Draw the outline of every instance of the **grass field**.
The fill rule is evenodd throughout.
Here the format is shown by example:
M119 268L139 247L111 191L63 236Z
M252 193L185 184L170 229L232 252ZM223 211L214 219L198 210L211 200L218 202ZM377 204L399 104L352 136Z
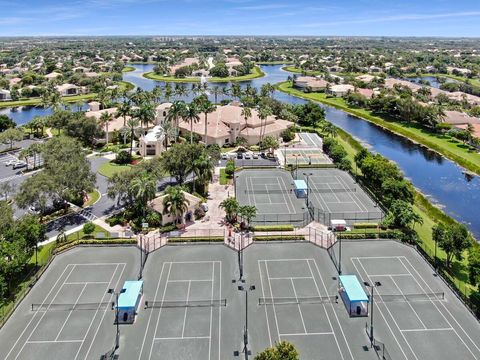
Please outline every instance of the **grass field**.
M106 162L99 167L98 172L99 173L104 176L108 178L111 178L115 173L128 171L133 167L130 165L119 165L112 162Z
M222 168L220 169L219 184L222 185L227 185L229 182L224 168Z
M265 75L258 66L255 66L250 74L242 76L221 78L217 77L208 78L208 82L214 83L225 82L230 82L245 81L250 80L261 77ZM145 77L152 80L170 82L190 83L195 82L200 82L200 78L196 77L181 78L177 78L173 76L163 76L157 75L152 72L148 72L142 75Z
M367 110L359 108L352 108L348 106L342 98L327 97L326 93L307 93L294 89L289 82L284 82L276 85L277 89L288 94L314 101L317 101L337 108L368 121L387 129L395 133L418 143L422 144L455 162L467 169L480 175L480 154L472 150L461 142L448 136L431 132L415 124L411 124L389 121L373 114Z
M135 68L131 66L127 66L123 68L122 71L123 73L130 72L135 70Z

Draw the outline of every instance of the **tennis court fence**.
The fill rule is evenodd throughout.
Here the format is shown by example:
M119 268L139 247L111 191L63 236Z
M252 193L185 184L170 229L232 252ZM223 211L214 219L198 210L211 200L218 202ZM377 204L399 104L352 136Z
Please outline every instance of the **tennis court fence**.
M351 226L355 223L364 222L381 222L384 218L384 214L381 210L368 212L328 212L318 208L313 207L309 207L313 220L328 226L330 225L332 219L338 220L339 219L346 221L347 225Z

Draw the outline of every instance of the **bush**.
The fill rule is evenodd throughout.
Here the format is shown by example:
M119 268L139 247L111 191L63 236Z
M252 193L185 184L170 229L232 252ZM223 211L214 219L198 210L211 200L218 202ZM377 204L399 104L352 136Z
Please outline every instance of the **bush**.
M86 222L83 227L83 231L85 235L90 236L95 230L95 225L91 222Z
M265 231L263 232L272 231L292 231L294 230L294 226L292 225L265 225L263 226L254 226L253 229L254 231L258 231L260 232Z
M225 172L227 176L227 177L232 178L234 174L235 170L235 166L234 161L235 160L229 159L226 164Z
M354 223L353 226L356 229L367 229L376 228L380 225L377 223Z
M106 219L106 222L111 226L119 225L123 225L125 221L123 214L118 214L111 216L112 217Z
M130 152L128 151L119 151L116 156L115 163L121 165L130 164L132 160L132 156Z
M177 228L175 224L174 223L170 223L163 226L159 227L159 232L161 233L165 233L177 230Z
M254 237L254 241L276 241L287 240L291 241L300 240L305 240L305 236L303 235L287 235L283 236L277 235L268 235L263 236L256 236Z
M205 216L205 212L202 207L199 207L195 209L194 214L196 220L198 220L204 217Z

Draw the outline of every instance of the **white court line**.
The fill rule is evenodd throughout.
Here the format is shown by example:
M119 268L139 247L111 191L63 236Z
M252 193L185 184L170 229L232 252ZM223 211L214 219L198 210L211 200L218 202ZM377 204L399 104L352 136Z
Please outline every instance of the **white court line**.
M114 288L118 288L118 285L123 276L124 271L126 267L126 263L120 263L122 264L117 264L117 266L108 284L109 286L114 277L114 276L117 272L120 265L122 265L122 270L115 284ZM93 339L96 339L100 328L104 320L107 313L107 309L105 309L95 332ZM94 341L95 340L92 340L86 354L85 359L87 359L93 345ZM84 337L84 342L88 333L93 323L93 319L96 317L96 313L90 324L85 336ZM113 296L113 294L110 295L110 300L112 300ZM107 291L104 291L104 297L107 293ZM108 286L107 285L107 289L110 287ZM82 343L82 345L80 348L84 345ZM103 296L102 299L103 301ZM98 313L98 308L97 311Z
M341 331L344 340L350 355L351 359L354 360L354 358L344 332L337 315L333 306L333 304L330 304L330 308L331 308L336 320L337 324ZM311 260L314 263L319 277L322 283L325 293L328 294L328 291L317 264L314 259L306 259L311 275L314 276L310 263ZM336 343L340 354L343 360L345 358L340 347L337 337L335 333L329 316L325 304L322 304L326 315ZM318 295L321 296L321 295L317 281L314 279L315 286L317 290Z
M293 211L290 211L290 207L288 207L290 215L291 214L295 214L295 207L290 196L287 196L286 198L292 207ZM281 180L283 185L284 189L288 189L288 187L287 187L284 179L282 178L284 177L280 177ZM284 197L285 200L285 196L282 192L282 194ZM277 181L279 181L278 178L277 176Z
M305 333L282 333L281 335L282 337L289 336L309 336L316 335L314 336L325 335L334 335L334 332L307 332Z
M172 340L190 340L205 339L210 339L210 337L208 336L197 336L185 337L181 336L183 337L157 337L153 338L153 341L157 341Z
M366 259L397 259L400 257L398 256L372 256L370 257L351 257L351 259L355 259L359 260Z
M369 212L368 209L359 198L357 194L357 192L351 193L353 192L346 192L356 205L361 212L363 207L365 212ZM338 183L342 185L346 190L348 185L345 180L340 176L336 175L335 178L337 179ZM358 202L353 198L354 195Z
M186 308L185 306L184 317L182 331L182 338L184 338L185 327L187 315L188 309L188 305ZM189 281L188 284L187 295L187 299L186 297L187 302L188 302L190 294L191 285L191 281Z
M73 310L70 310L69 313L60 329L55 338L55 341L57 341L66 324L71 316L73 312ZM77 304L85 290L87 286L85 283L75 302L74 306Z
M289 280L294 279L292 280L305 279L312 279L312 277L304 276L300 276L296 277L271 277L270 280Z
M109 284L109 282L99 282L101 281L95 282L97 281L92 282L88 281L90 282L66 282L62 285L82 285L87 284L85 285L98 284Z
M412 347L401 330L402 330L396 321L388 306L385 305L385 303L384 303L385 307L397 329L398 329L402 337L410 350L415 358L415 359L419 360L416 353L414 351ZM372 277L370 276L364 267L361 261L359 259L359 263L362 268L367 276L368 279L370 283L373 283ZM381 299L381 294L379 293L377 288L373 289ZM379 306L377 306L377 309L379 309L383 318L383 315L381 311ZM384 319L386 322L385 318Z
M273 299L273 293L271 284L270 279L268 268L268 260L264 260L265 267L266 271L267 278L270 291L270 295ZM278 320L276 312L275 304L273 304L273 311L276 325L277 331L277 335L280 342L281 340L280 331L278 323Z
M222 310L220 307L218 311L219 311L218 332L218 359L220 360L221 348L221 316ZM218 261L220 266L219 281L219 298L217 299L221 300L222 294L222 288L221 290L222 282L222 266L223 264L221 260L219 261ZM213 283L212 286L213 288Z
M84 341L82 340L31 340L26 342L28 344L44 344L61 343L80 343Z
M151 319L153 312L152 310L149 315L146 328L139 355L138 359L141 359L141 355L142 355L147 335L149 331ZM161 279L162 279L165 266L165 261L162 265L162 267L159 279L157 285L154 297L156 299L160 287ZM152 337L155 338L155 332Z
M40 323L43 319L46 313L47 312L43 312L40 318L32 330L24 343L15 357L15 359L17 359L24 348L26 344L26 341L29 341L32 335L37 328ZM64 272L63 272L47 295L42 303L42 307L44 305L48 297L53 290L56 286L58 282L68 267L69 266L71 266L71 269L64 281L68 278L73 271L75 267L68 264L65 268ZM17 340L14 345L10 351L7 355L7 359L14 348L30 324L36 316L36 312L29 322L20 336ZM54 296L51 302L49 303L51 304L53 300L57 297L61 290L63 286L63 282L62 284L57 291Z
M167 279L166 277L167 282L164 288L162 299L162 304L165 299L167 289L168 285L168 281L172 267L172 263L170 261L169 264L169 269L167 275ZM154 339L157 332L158 326L160 319L162 311L162 308L160 308L156 323L154 328L153 337ZM153 350L154 341L152 341L152 342L149 354L148 359L151 359ZM161 281L161 277L158 284L157 289L157 291ZM147 327L147 331L148 333L148 329ZM163 268L162 271L163 273Z
M297 305L300 315L302 323L304 329L304 333L307 333L307 331L303 316L301 308L299 303L298 302L298 298L295 287L293 279L291 279L290 278L293 289L296 301L297 301Z
M386 277L403 276L411 276L411 274L406 274L402 273L400 274L372 274L369 276L382 277Z
M322 202L323 202L326 208L322 209L327 211L329 212L332 212L328 206L326 202L323 197L323 196L319 195L321 194L317 192L313 192L315 198L316 198L320 205L321 207ZM316 186L314 182L311 184L309 184L309 186L313 185L313 188L318 191L319 190L317 186Z
M397 337L393 331L391 326L389 322L386 319L380 306L377 306L376 309L378 310L384 321L391 333L403 355L406 360L408 360L408 358L404 351L403 347L401 346L399 341ZM362 267L366 274L368 279L369 275L368 274L363 267L359 259L361 258L351 258L351 261L357 273L363 281L363 279L364 279L356 264L354 260L356 259Z
M452 331L455 329L451 328L428 328L424 329L409 329L401 330L399 331L406 332L421 332L438 331Z
M262 274L260 260L258 260L258 266L259 270L260 280L262 291L262 295L265 299L265 294L263 282L263 276ZM268 334L269 338L270 346L272 346L272 341L269 322L267 308L265 305L265 313L266 317Z
M193 280L181 279L176 279L174 280L168 280L168 283L181 283L188 282L186 283L197 282L210 282L213 280L209 279L197 279Z
M248 182L250 182L250 189L253 193L252 195L253 201L253 205L256 206L257 206L257 204L255 198L255 194L253 188L252 178L251 177L247 177L248 181L246 182L247 184L247 193L249 193L248 186ZM250 204L251 205L252 205L251 201Z
M472 355L474 359L478 359L477 358L470 348L463 339L458 333L455 328L453 328L452 324L438 307L437 302L430 300L430 301L445 320L453 330L454 332L462 342ZM480 348L476 344L470 337L463 327L461 326L443 302L440 302L442 306L457 324L474 346L480 353ZM409 269L405 265L402 260L403 257L409 264L412 268L422 280L423 282L430 291L433 292L433 290L418 272L414 266L411 263L407 257L403 256L398 258L407 271L411 273ZM425 289L420 284L416 278L412 273L412 277L420 288ZM427 293L424 291L425 295Z
M213 307L210 307L210 313L209 332L209 342L208 359L212 358L211 357L212 337L212 332L213 312ZM209 300L213 301L214 299L214 280L215 266L215 262L212 262L212 266L211 285L211 299Z
M102 266L109 265L113 266L120 265L126 265L126 263L74 263L69 265L80 266Z
M407 303L418 319L422 325L424 329L427 329L427 327L421 319L418 314L413 307L411 303L407 301ZM402 290L401 289L397 284L393 278L393 277L390 276L390 278L395 286L399 291L402 296L406 299L406 297ZM386 304L385 306L387 306Z

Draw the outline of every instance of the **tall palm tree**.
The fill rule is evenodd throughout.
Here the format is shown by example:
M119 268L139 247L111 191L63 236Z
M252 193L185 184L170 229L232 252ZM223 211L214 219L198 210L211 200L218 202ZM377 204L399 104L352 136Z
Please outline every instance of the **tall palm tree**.
M143 214L148 202L156 197L156 179L147 173L145 172L138 176L132 180L131 187L132 194L138 209L142 209Z
M200 119L199 115L199 110L197 105L195 102L191 102L191 103L187 105L182 116L183 120L190 123L190 143L193 144L193 124L198 122Z
M164 97L167 101L171 101L170 100L173 94L173 91L171 86L170 83L167 82L164 89Z
M181 224L183 224L184 218L183 214L188 210L189 200L185 198L185 194L180 186L169 186L165 191L165 196L163 200L163 205L164 207L163 214L171 215L175 217L174 221L177 225L179 218Z
M261 120L260 139L260 141L262 141L265 134L266 124L266 119L269 118L267 117L272 115L272 110L267 106L263 107L261 107L258 111L258 116Z
M156 110L152 102L145 100L145 101L141 103L139 108L135 111L135 117L140 120L142 126L142 130L144 125L148 128L148 124L154 122L156 115Z
M134 118L130 118L127 122L127 126L129 130L130 136L130 154L132 153L133 149L133 142L135 135L135 131L138 127L139 125L139 121L138 119L133 117Z
M177 141L179 130L179 121L183 114L184 114L186 106L185 102L180 100L175 100L172 105L169 109L165 120L170 122L171 123L175 124L177 134L176 135L175 141Z
M216 110L216 106L209 101L208 97L204 94L193 100L197 100L196 102L198 106L199 112L203 112L205 121L204 132L204 142L206 148L208 144L207 136L208 128L208 114L213 112Z
M212 88L212 92L214 96L214 104L218 104L218 96L222 94L222 89L218 86L213 86Z
M99 123L102 128L105 127L105 134L106 145L108 145L108 132L109 134L108 128L109 122L113 120L113 114L109 113L106 110L104 113L103 111L99 119Z
M155 102L160 103L162 94L162 88L159 86L155 86L152 90L152 94L154 98Z
M237 220L236 219L239 208L239 204L236 198L232 197L228 197L220 203L219 207L225 211L226 215L226 220L231 223L232 223Z
M164 140L165 151L166 150L168 150L168 145L171 140L175 140L176 134L176 130L172 123L168 121L165 121L159 124L160 128L162 131L156 135L158 140L163 134Z
M115 116L119 117L123 117L124 122L123 123L124 128L126 125L126 117L130 114L132 110L130 104L126 101L120 104L120 105L117 109Z
M195 160L193 164L193 169L196 177L200 182L203 186L203 193L206 194L208 193L208 184L213 178L214 169L214 165L210 158L205 154L203 154Z

